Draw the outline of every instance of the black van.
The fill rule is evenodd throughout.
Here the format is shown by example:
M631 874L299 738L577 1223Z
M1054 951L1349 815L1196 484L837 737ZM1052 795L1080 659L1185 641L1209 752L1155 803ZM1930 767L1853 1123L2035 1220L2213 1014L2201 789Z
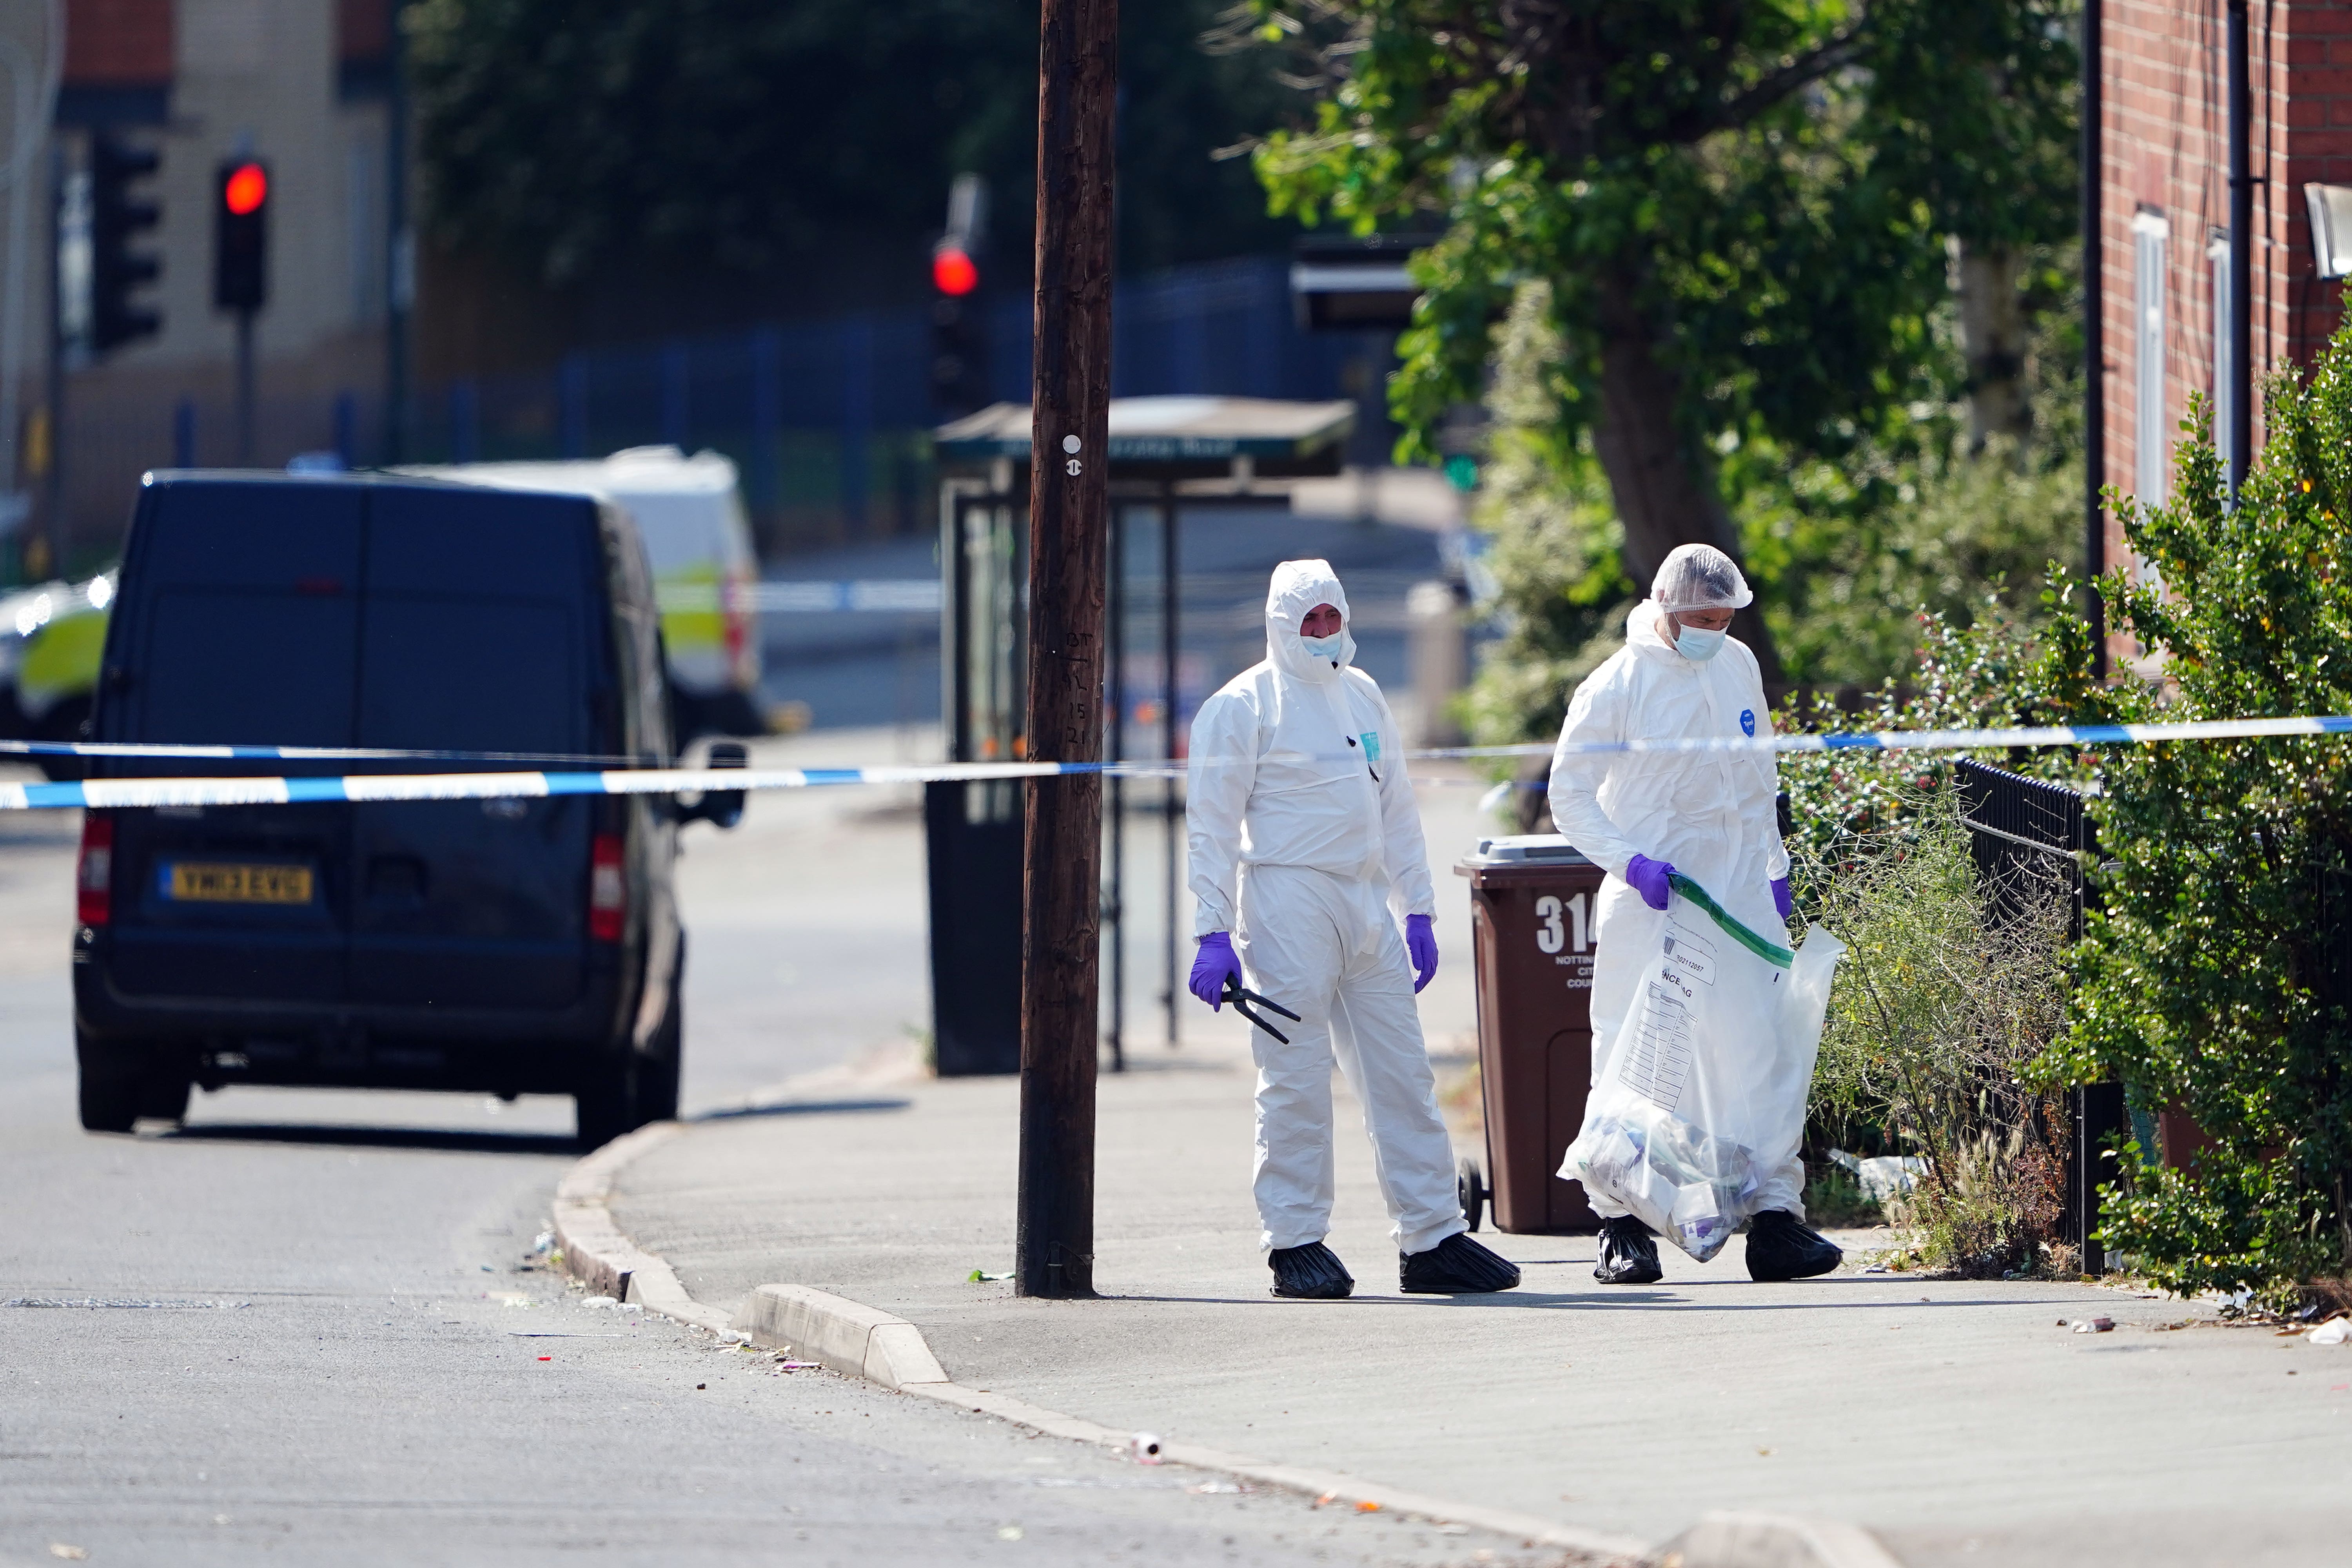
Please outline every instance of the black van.
M667 796L244 805L89 811L82 834L74 974L82 1125L127 1131L136 1118L183 1116L191 1087L239 1083L572 1093L586 1145L677 1110L684 942L671 886L677 826L692 815L730 824L740 795L685 809ZM671 749L657 616L643 548L626 512L594 500L395 478L165 472L143 479L108 634L90 732L100 742L362 747L667 759ZM92 777L453 771L450 762L223 761L93 758Z

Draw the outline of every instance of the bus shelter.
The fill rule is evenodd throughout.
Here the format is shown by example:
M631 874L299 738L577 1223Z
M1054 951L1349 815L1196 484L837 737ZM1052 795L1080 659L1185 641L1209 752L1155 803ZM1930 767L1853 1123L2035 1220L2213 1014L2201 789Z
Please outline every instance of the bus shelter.
M1106 613L1106 758L1116 761L1180 756L1181 570L1178 511L1213 506L1288 507L1291 480L1337 474L1355 415L1354 404L1180 395L1112 399L1109 407L1110 526ZM1031 416L1026 405L999 404L937 429L933 454L941 475L942 712L950 761L987 762L1025 758L1025 648ZM1019 982L1023 863L1021 781L926 785L934 1054L941 1076L1016 1072L1020 1064ZM1103 918L1108 1004L1104 1035L1115 1070L1124 1066L1127 933L1125 832L1129 789L1151 789L1162 826L1166 1038L1174 1043L1181 984L1181 792L1174 777L1158 781L1108 780ZM1157 691L1127 689L1129 553L1146 549L1158 570ZM1149 722L1134 721L1148 699Z

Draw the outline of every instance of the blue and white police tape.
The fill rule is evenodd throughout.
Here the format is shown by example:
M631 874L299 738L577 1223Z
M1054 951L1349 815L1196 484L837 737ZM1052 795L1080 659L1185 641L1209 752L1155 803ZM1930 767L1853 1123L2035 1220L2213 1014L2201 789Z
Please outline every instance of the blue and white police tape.
M576 765L627 763L630 759L607 754L382 748L128 742L53 742L0 740L0 757L17 756L33 758L67 756L179 759L207 761L383 761L572 763Z
M1898 731L1813 732L1579 742L1561 746L1538 742L1503 747L1435 748L1407 753L1415 760L1551 755L1563 752L1576 755L1742 752L1804 752L1985 750L2154 743L2169 742L2352 734L2352 714L2147 724L2088 724L1971 730L1934 730Z
M0 783L0 809L102 808L654 795L1021 779L1087 773L1127 777L1167 777L1185 764L1160 760L1109 763L1019 762L832 768L646 768L562 772L483 772L300 777L96 779L79 783ZM1567 748L1576 754L1765 751L1796 752L1972 750L2352 734L2352 714L2156 724L2048 726L2026 728L1719 737L1580 742ZM210 757L331 757L336 754L294 749L116 746L100 754ZM1425 760L1550 754L1555 748L1534 745L1426 749L1406 753ZM1350 760L1347 752L1323 760Z
M834 769L707 769L657 768L594 772L494 772L300 777L96 779L72 783L0 783L0 810L79 807L107 808L658 795L1043 776L1064 772L1099 771L1094 767L1040 763Z
M2091 724L1971 730L1780 733L1570 742L1568 755L1723 752L1826 752L1845 751L1985 750L2154 743L2165 742L2352 734L2352 714L2147 724ZM0 741L0 755L181 759L195 761L366 761L612 763L617 774L632 759L604 754L180 743ZM809 783L839 784L1034 777L1066 773L1103 773L1127 776L1161 776L1186 769L1184 759L1152 759L1114 763L939 764L925 768L772 770L779 777L809 774ZM1562 749L1549 742L1507 745L1410 749L1403 755L1412 761L1497 759L1554 755ZM1353 760L1350 752L1318 757L1284 755L1253 760ZM694 786L657 786L628 793L653 793ZM625 769L632 777L658 770ZM803 787L793 784L774 784L751 787Z

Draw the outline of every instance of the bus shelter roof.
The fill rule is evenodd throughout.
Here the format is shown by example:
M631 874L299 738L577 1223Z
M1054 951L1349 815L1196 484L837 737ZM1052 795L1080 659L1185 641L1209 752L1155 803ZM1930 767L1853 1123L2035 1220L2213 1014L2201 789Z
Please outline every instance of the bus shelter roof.
M1111 399L1108 410L1108 457L1113 479L1185 479L1245 474L1273 478L1337 473L1354 422L1355 405L1348 400L1312 402L1205 395L1160 395ZM1027 462L1032 422L1028 405L1001 402L935 430L934 447L938 459L947 467L976 467L1000 460Z

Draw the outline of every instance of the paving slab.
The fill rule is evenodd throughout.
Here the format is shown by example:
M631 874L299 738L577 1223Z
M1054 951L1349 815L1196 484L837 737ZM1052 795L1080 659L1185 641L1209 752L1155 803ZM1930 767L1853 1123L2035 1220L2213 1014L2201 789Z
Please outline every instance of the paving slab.
M1606 1289L1591 1279L1591 1237L1486 1235L1526 1273L1517 1292L1457 1300L1402 1297L1355 1104L1342 1097L1335 1246L1360 1280L1353 1300L1318 1304L1271 1300L1248 1194L1251 1078L1240 1031L1219 1023L1100 1087L1097 1301L1036 1302L971 1275L1011 1267L1018 1104L1011 1079L861 1081L697 1123L621 1173L611 1203L622 1229L670 1262L697 1300L730 1310L762 1282L808 1285L914 1321L953 1379L1103 1423L1658 1542L1713 1508L1758 1509L1850 1520L1875 1531L1907 1563L2302 1563L2330 1560L2352 1531L2352 1352L2216 1321L2211 1308L2121 1289L2065 1283L1943 1280L1857 1271L1884 1233L1843 1232L1850 1268L1820 1280L1766 1286L1747 1279L1738 1241L1706 1267L1667 1250L1667 1278L1654 1288ZM2114 1331L2078 1335L2072 1322L2109 1316Z

